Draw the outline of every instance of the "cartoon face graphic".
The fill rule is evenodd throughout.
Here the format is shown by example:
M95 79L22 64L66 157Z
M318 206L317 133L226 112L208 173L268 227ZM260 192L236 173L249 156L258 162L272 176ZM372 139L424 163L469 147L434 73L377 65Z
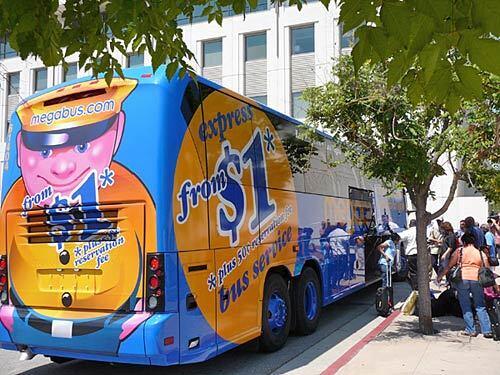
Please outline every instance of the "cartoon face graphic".
M52 187L54 196L58 194L69 197L71 193L92 171L96 171L97 175L101 174L110 164L114 155L118 149L123 132L125 115L121 112L110 119L81 128L72 129L52 134L30 134L22 131L17 135L18 162L28 194L35 195L48 186ZM38 204L42 206L50 204L48 198Z

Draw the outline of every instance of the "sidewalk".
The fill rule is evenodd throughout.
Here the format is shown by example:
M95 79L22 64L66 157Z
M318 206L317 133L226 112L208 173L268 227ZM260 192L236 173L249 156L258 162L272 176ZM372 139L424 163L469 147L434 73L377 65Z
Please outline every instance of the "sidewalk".
M404 316L400 314L390 326L369 343L347 364L336 373L345 375L356 374L369 374L373 375L382 374L396 374L400 375L411 374L417 375L444 374L466 374L471 373L483 375L500 374L500 364L498 360L500 352L500 343L489 339L484 339L480 334L477 338L460 337L459 333L463 328L463 321L459 318L451 317L433 318L434 326L440 332L432 336L425 336L418 333L418 318L413 316Z
M276 370L274 374L299 375L306 374L331 375L335 374L350 375L422 375L453 374L500 375L500 364L498 360L500 353L500 343L489 339L484 339L481 334L473 339L459 334L464 328L463 319L449 316L433 319L433 327L439 332L432 336L425 336L419 333L417 316L405 316L399 311L387 318L377 317L375 309L371 308L355 319L340 328L347 333L340 341L338 332L327 337L308 349L285 365ZM394 297L396 305L400 307L411 291L407 283L394 283ZM436 295L443 289L432 283L431 287ZM358 319L364 321L363 325L355 324Z

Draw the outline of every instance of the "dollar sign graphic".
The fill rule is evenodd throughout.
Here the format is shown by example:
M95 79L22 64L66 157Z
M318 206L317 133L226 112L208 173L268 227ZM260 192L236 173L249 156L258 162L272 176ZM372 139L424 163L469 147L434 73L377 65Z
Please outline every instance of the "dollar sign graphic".
M230 236L230 241L232 247L239 242L239 229L241 225L245 210L245 198L243 189L240 184L242 172L241 161L240 155L236 152L232 152L229 142L224 142L222 146L222 155L218 162L217 171L224 171L227 177L227 181L226 188L219 193L222 204L218 206L218 221L219 231L224 235ZM227 208L229 206L233 213L232 215L228 213ZM230 168L235 171L233 173Z

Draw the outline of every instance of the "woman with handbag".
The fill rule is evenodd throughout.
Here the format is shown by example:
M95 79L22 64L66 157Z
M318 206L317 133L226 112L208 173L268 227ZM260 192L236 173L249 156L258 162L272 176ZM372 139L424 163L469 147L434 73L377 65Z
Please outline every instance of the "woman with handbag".
M441 246L440 263L440 271L446 268L452 255L457 248L457 240L452 226L450 222L443 222L441 226L443 233L443 241Z
M465 233L461 239L464 247L454 252L447 267L442 271L438 277L438 282L453 268L451 275L451 280L458 292L458 297L462 311L465 324L465 331L461 334L472 337L477 336L470 298L470 294L472 294L475 308L479 321L482 333L485 338L493 338L490 320L485 305L483 287L490 283L489 275L487 271L491 272L489 269L488 257L474 246L475 239L473 235L469 233Z

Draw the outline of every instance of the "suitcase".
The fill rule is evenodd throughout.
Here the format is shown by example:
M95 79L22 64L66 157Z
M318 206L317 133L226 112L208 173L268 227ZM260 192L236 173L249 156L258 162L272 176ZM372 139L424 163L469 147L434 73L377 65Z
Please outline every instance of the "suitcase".
M500 341L500 299L497 299L493 300L491 305L487 307L487 311L490 319L493 337L494 341Z
M389 316L393 309L393 299L392 276L392 268L389 263L389 267L387 267L388 277L388 287L381 287L377 289L375 303L375 307L378 315L385 317Z

